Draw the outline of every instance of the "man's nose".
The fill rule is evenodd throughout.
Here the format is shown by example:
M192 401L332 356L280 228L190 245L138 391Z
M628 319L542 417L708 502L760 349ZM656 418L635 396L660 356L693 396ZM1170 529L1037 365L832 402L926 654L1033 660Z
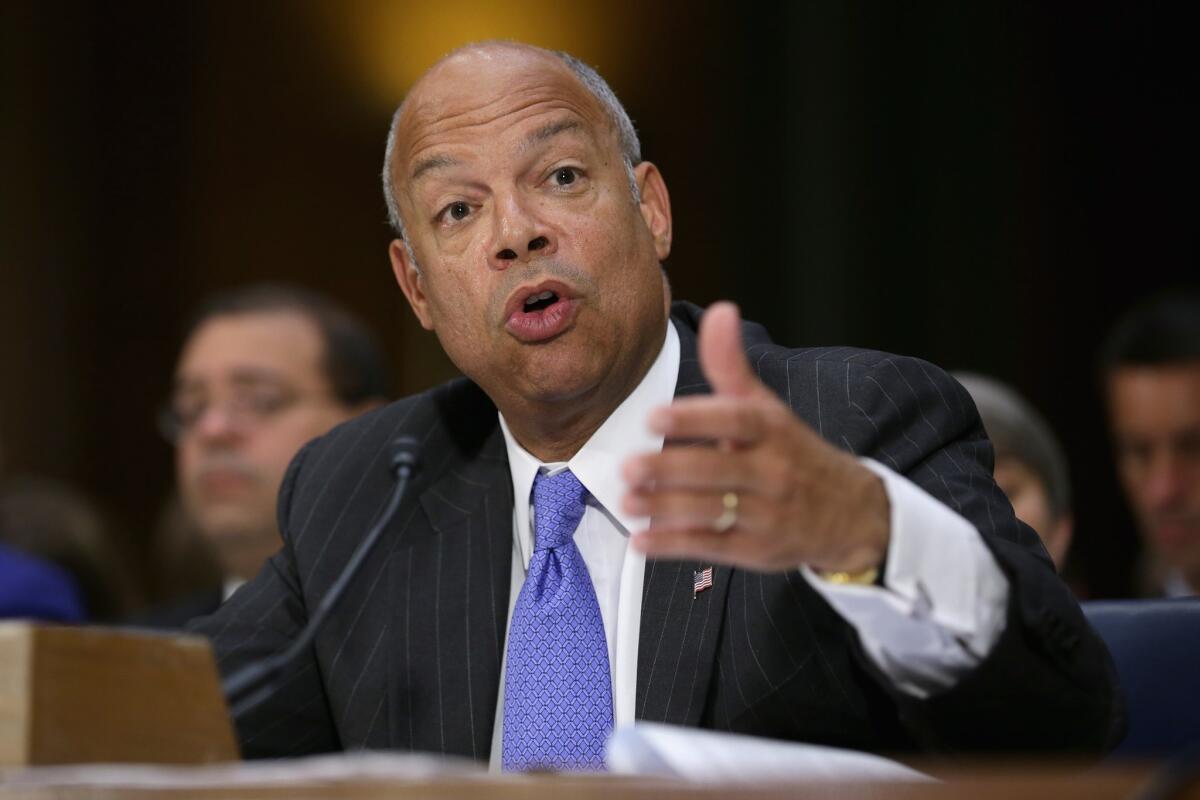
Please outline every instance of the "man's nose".
M241 427L230 409L222 405L215 404L206 408L194 421L188 433L198 441L207 443L228 441L240 435Z
M517 192L511 192L496 196L496 206L494 238L492 251L492 266L498 269L505 269L517 263L526 262L535 255L549 255L555 250L554 234L541 219L535 206Z

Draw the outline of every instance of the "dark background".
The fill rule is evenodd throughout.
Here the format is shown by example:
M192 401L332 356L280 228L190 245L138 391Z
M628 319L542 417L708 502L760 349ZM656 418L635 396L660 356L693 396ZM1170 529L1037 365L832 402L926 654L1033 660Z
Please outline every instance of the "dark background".
M667 267L677 295L703 303L730 296L787 344L857 344L918 355L948 368L987 372L1012 383L1042 409L1065 443L1075 480L1077 537L1070 568L1077 585L1095 596L1126 594L1136 542L1112 473L1092 364L1099 341L1120 313L1146 294L1177 285L1197 272L1198 72L1192 21L1174 7L1145 4L1058 6L996 2L865 3L836 0L785 5L519 2L357 2L14 2L0 8L0 432L5 472L44 474L75 482L105 507L119 543L136 568L171 480L171 453L155 433L153 414L165 398L186 312L208 291L253 280L286 279L329 292L370 321L386 341L403 393L424 389L452 372L433 338L418 329L391 279L378 175L390 113L411 80L441 53L472 38L513 37L571 50L602 70L628 107L673 194L677 243Z

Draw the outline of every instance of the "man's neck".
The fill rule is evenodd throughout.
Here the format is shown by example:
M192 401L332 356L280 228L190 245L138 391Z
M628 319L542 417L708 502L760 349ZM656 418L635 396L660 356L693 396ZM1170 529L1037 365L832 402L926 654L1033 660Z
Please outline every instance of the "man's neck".
M568 409L566 413L556 414L557 409L544 409L544 413L529 416L504 416L516 441L531 454L544 463L563 462L570 460L587 442L619 404L619 400L614 404L605 406L602 413L572 415Z
M226 580L249 581L255 577L269 557L278 550L281 539L278 533L272 530L272 536L262 534L254 539L255 545L245 543L235 548L227 548L221 555L221 563Z

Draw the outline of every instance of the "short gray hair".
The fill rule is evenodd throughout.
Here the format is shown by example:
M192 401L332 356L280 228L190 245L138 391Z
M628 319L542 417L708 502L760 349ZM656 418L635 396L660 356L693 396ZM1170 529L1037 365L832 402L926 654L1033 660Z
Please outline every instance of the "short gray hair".
M1045 486L1051 512L1056 519L1070 512L1071 496L1067 463L1060 444L1042 415L1012 388L992 378L972 373L954 373L954 377L963 385L974 400L987 434L993 444L997 460L1010 457L1029 468Z
M553 56L565 64L580 82L599 103L617 133L619 145L635 203L640 199L633 168L642 161L640 142L632 120L609 85L595 69L568 53L509 42L477 42L460 47L445 56L442 60L460 52L490 44L499 44L527 48ZM406 103L402 102L393 114L388 134L382 173L383 192L387 207L389 223L406 248L415 266L415 262L400 212L392 171L396 131Z

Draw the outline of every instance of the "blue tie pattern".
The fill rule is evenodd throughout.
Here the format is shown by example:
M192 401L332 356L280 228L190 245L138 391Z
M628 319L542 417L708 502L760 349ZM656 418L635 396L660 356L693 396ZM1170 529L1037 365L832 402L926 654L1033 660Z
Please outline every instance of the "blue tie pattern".
M514 609L509 629L504 702L502 763L504 770L602 770L605 743L613 725L612 692L607 644L601 614L589 572L572 538L583 513L586 489L568 469L551 477L539 473L534 482L535 545L528 573Z

